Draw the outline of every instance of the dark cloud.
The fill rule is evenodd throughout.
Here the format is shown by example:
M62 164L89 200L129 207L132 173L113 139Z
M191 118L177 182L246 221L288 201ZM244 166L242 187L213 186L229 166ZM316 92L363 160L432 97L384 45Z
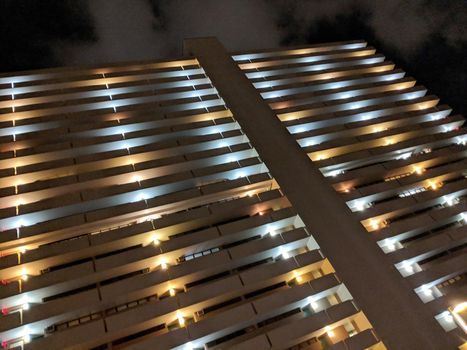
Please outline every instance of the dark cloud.
M465 1L382 1L378 0L358 1L342 1L338 0L301 2L302 1L276 1L279 5L278 23L283 34L281 45L300 45L304 44L357 39L364 39L404 70L430 89L428 90L442 98L442 102L453 106L456 112L467 116L467 59L467 36L463 29L467 27L467 7Z
M41 1L31 0L0 0L0 71L10 71L53 66L66 63L60 56L54 54L55 47L61 43L76 44L82 42L94 42L97 38L94 32L92 20L85 3L75 2L71 0L45 0Z
M108 62L141 60L164 57L168 53L166 49L165 31L155 30L157 22L152 12L152 8L149 1L143 0L92 0L87 2L92 19L95 24L94 28L99 40L95 43L87 42L77 44L64 43L56 48L69 64L99 64Z
M405 0L316 0L310 1L288 0L270 0L278 9L278 19L285 34L295 36L298 42L305 39L311 27L315 27L320 23L324 22L335 25L342 24L340 20L344 16L359 15L362 22L371 29L372 35L379 40L396 49L406 56L413 55L434 33L438 34L446 40L449 45L461 45L467 41L467 37L463 30L467 25L467 8L465 0L452 0L448 1L428 0L409 1Z
M335 40L364 39L377 48L459 111L467 113L465 98L467 81L466 53L467 37L464 31L467 26L467 6L464 0L307 0L72 0L0 0L0 47L2 51L0 67L3 71L69 64L99 64L110 62L177 57L181 55L183 38L201 36L217 36L229 50L239 51L275 47L282 45L301 45Z
M96 25L96 31L99 37L99 42L91 45L71 45L62 47L66 52L69 62L76 63L89 63L175 57L180 56L182 51L182 42L185 37L216 36L231 50L244 50L277 46L280 40L280 34L275 23L276 8L266 1L246 0L124 0L93 0L88 3Z

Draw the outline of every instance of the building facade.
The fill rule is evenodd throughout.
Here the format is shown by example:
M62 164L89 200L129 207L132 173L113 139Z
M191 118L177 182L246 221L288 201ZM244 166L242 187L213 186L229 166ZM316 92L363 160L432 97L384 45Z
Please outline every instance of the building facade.
M185 40L184 58L175 60L21 72L0 76L0 206L0 304L0 340L6 349L334 349L455 349L465 344L466 270L466 150L462 116L450 115L451 110L401 71L361 41L247 53L229 54L216 39Z

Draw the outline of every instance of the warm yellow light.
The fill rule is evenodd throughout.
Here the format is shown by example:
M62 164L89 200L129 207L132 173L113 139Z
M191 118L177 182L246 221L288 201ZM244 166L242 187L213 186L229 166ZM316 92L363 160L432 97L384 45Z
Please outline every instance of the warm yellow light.
M394 144L396 142L392 139L387 139L385 143L386 146Z
M462 313L467 309L467 302L463 302L459 304L458 304L453 308L452 313L452 314L458 325L462 328L465 333L467 333L467 325L463 317L459 314Z
M429 187L433 190L435 190L441 187L442 185L442 184L440 181L439 183L433 182L429 182Z
M289 121L298 119L298 117L293 115L291 116L286 117L281 121Z
M458 304L454 307L453 312L458 313L463 312L467 307L467 302L463 302L459 304Z
M142 179L142 176L138 175L133 175L131 181L134 182L138 182L142 181L143 177Z
M24 247L20 247L22 248L19 248L19 252L22 254L23 254L28 250Z
M326 159L325 158L325 156L321 154L317 156L316 159L318 161Z
M330 326L326 326L325 329L329 337L333 337L335 334L333 330L332 330Z
M296 272L294 272L294 276L296 281L299 283L303 281L303 277Z
M417 166L414 167L414 172L418 174L419 175L423 173L424 171L425 170L421 167Z
M21 276L21 278L23 281L27 281L28 279L28 275L24 274Z
M164 260L163 259L160 263L160 266L162 270L166 270L168 267L168 265L166 261Z
M176 291L175 290L171 288L170 290L169 288L169 294L172 298L173 297L176 295Z
M177 312L177 317L180 327L184 327L185 325L185 320L183 316L180 312Z
M376 230L378 229L380 224L379 225L379 221L375 220L370 220L370 224L373 229Z

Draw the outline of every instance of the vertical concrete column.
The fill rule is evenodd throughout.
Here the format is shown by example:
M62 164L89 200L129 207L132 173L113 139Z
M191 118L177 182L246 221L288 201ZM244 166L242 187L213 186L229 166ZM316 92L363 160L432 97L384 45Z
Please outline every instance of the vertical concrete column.
M344 202L334 190L288 132L256 90L240 70L221 43L214 38L185 39L184 46L184 54L196 57L228 106L278 183L307 226L313 230L312 234L357 302L369 319L378 334L389 349L399 350L456 349L455 344L429 314L427 309L401 277L387 258L352 214Z

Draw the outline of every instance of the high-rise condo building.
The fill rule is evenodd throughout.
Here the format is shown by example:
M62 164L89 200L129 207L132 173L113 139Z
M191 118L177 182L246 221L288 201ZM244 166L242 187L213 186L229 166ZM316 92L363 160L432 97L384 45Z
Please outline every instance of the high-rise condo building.
M95 350L184 349L426 350L466 349L467 334L467 207L467 137L462 116L452 115L450 109L361 40L243 53L230 53L214 38L186 39L182 59L40 70L0 75L0 305L0 336L2 348L20 350L89 349Z

